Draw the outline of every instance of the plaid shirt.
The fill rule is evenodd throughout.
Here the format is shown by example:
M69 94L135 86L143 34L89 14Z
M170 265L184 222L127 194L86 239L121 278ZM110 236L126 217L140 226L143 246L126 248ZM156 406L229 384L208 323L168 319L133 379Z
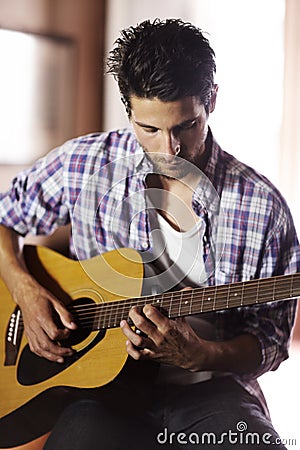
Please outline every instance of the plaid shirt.
M72 236L70 240L70 253L74 258L83 259L121 247L130 247L142 252L151 251L151 233L145 198L145 178L152 168L130 129L88 135L71 140L42 158L30 169L21 173L13 180L11 189L7 193L0 195L0 222L21 234L50 234L60 225L72 223ZM204 258L208 273L208 284L213 285L222 284L297 272L300 268L299 247L291 215L282 196L268 180L221 149L213 139L212 149L205 170L205 177L195 190L193 198L193 210L205 222L204 245ZM256 379L267 371L276 369L282 361L288 357L288 346L295 313L295 301L284 301L249 307L239 308L213 313L218 339L223 340L245 333L254 334L259 339L262 351L262 363L256 372L240 376L234 375L237 381L264 403L263 396ZM216 193L209 186L211 181ZM219 224L214 223L217 215Z

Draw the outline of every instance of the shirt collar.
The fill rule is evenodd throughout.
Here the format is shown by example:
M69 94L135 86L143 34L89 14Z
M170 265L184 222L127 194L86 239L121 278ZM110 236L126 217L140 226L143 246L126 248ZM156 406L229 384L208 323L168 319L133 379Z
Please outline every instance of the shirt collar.
M208 154L205 168L203 169L201 179L195 190L193 198L193 205L195 210L198 215L202 215L204 213L219 214L220 210L220 198L218 190L217 171L220 155L220 148L213 136L210 128L209 127L208 141L210 144L207 150Z

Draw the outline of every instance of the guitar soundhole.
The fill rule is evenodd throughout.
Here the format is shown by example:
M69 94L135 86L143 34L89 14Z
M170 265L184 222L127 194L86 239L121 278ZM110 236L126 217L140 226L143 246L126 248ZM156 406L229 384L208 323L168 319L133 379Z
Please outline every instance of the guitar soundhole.
M84 341L89 335L93 331L94 319L94 312L91 306L95 303L89 298L81 298L72 302L72 303L68 308L70 312L71 312L78 327L76 331L75 329L66 340L61 340L60 343L63 346L74 346Z
M70 309L78 326L78 330L72 332L67 340L61 341L60 344L64 346L74 346L82 342L93 332L94 334L83 348L77 351L71 356L65 359L63 364L52 362L44 358L39 357L31 351L28 344L26 344L21 354L17 369L17 378L19 383L25 386L37 384L53 377L66 369L77 361L103 339L105 335L105 330L95 331L94 313L90 314L92 307L87 307L94 304L93 300L86 298L82 298L72 302Z

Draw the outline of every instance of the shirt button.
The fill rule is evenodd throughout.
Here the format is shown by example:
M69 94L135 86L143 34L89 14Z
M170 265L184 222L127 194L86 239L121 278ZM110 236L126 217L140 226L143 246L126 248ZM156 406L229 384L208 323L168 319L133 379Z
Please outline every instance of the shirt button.
M147 242L143 242L142 244L142 248L145 249L149 248L148 247L148 243Z

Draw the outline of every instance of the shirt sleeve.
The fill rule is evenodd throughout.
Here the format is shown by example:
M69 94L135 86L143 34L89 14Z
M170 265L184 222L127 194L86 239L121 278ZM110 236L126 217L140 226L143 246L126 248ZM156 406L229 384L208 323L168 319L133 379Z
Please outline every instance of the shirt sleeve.
M36 235L45 235L50 234L59 226L69 223L69 216L68 209L64 200L64 165L65 155L64 148L61 147L54 150L44 157L36 162L30 169L20 172L12 181L10 189L6 192L0 195L0 223L5 226L14 230L19 234L24 236L29 233Z
M239 333L248 333L256 336L260 343L262 355L262 360L261 364L257 370L251 374L247 374L244 378L256 378L269 371L277 369L283 360L288 359L288 352L292 330L294 324L296 309L296 300L287 300L285 301L270 302L263 305L243 308L239 310L241 327ZM292 219L288 211L285 215L284 220L278 220L277 225L273 227L268 241L264 250L259 277L263 277L295 273L300 270L300 256L299 245Z

